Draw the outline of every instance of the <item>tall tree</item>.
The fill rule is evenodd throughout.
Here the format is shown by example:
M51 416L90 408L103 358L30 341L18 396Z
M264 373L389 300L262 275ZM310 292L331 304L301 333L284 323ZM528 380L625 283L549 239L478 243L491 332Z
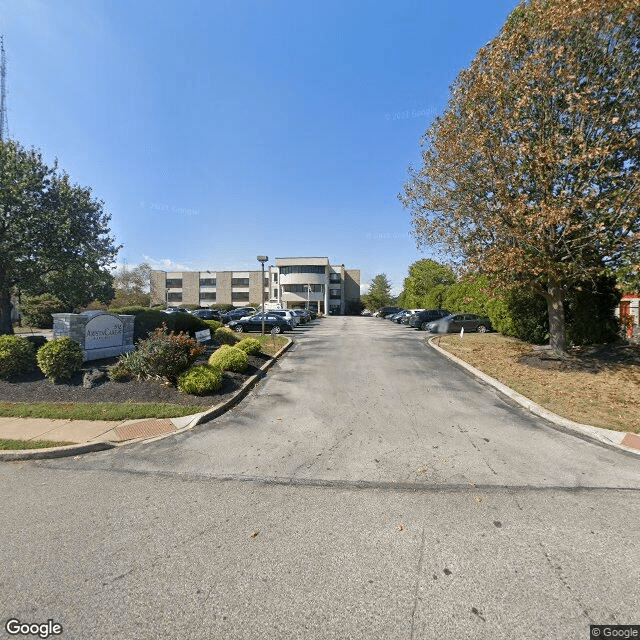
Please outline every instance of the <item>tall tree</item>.
M455 81L448 107L422 138L422 168L411 172L400 199L411 212L413 227L419 245L437 246L466 261L469 267L490 275L494 284L506 287L525 285L546 298L552 348L565 349L565 324L563 301L574 286L623 269L637 273L640 266L640 4L637 0L528 0L515 8L498 36L478 52L469 69L462 71Z
M408 275L404 281L404 288L400 298L403 300L403 305L410 308L424 305L426 299L435 288L441 285L452 285L456 280L455 275L450 267L439 263L430 259L422 259L411 264L408 271Z
M377 274L370 284L368 292L360 297L368 309L373 310L377 310L392 303L393 299L391 295L391 284L386 274Z
M71 308L97 297L110 299L114 293L109 294L110 280L108 269L119 249L114 243L108 225L110 218L103 210L103 203L93 198L90 189L72 184L67 174L45 164L39 152L33 149L27 150L14 140L0 141L0 334L12 333L10 297L14 293L40 294L45 292L57 295Z
M113 306L129 306L133 305L148 306L150 303L150 276L152 269L150 265L146 263L142 263L131 268L127 264L123 264L114 277L115 298L113 302Z

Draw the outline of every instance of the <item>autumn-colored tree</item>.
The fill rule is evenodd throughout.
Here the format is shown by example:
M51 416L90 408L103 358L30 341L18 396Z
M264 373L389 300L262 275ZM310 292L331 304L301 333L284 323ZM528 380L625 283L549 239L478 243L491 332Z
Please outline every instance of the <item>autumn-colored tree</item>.
M552 348L565 350L565 324L563 302L573 287L625 269L637 273L640 266L640 7L639 0L528 0L514 9L498 36L478 52L470 67L458 74L448 106L422 138L422 168L411 170L400 199L412 214L413 230L419 245L436 246L465 261L468 267L489 275L495 285L504 287L525 286L546 298Z

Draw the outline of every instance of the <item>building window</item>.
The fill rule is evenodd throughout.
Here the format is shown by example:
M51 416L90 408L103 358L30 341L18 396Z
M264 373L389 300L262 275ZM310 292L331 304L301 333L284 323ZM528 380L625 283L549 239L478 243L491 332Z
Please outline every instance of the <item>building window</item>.
M217 300L216 299L216 292L201 292L200 295L200 300L213 301Z
M282 285L285 292L292 293L296 293L305 295L309 292L314 293L322 293L323 289L323 285L317 284L307 285L309 284L293 284L289 285Z
M182 293L180 292L168 292L167 297L167 301L170 302L182 302Z
M268 291L269 287L269 283L270 285L268 278L265 278L264 282L264 286Z
M182 278L172 278L174 279L167 278L166 281L166 288L182 288Z
M247 287L249 286L249 278L232 278L231 282L232 286Z
M279 273L275 272L273 274L273 282L276 283L277 283L278 279L278 274Z
M200 287L215 287L216 285L216 278L201 278L200 281Z
M309 273L318 274L325 274L325 266L307 265L298 265L294 266L280 267L280 272L282 275L297 274L305 274Z
M330 296L329 294L330 299L341 299L341 290L339 289L331 289L329 290Z
M234 293L232 290L232 294L231 297L232 301L242 301L244 302L249 301L249 292L239 292L235 291Z
M331 284L339 284L341 281L341 274L339 273L331 273L329 279Z
M279 290L275 289L273 291L273 298L276 298L277 300L278 295L278 291Z

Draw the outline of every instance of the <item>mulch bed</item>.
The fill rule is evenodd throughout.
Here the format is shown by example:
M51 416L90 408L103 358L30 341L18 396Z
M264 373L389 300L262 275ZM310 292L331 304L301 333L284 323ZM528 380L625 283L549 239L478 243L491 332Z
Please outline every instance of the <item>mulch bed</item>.
M623 343L577 347L568 350L565 354L556 354L543 347L534 347L533 351L519 358L518 362L543 370L574 371L584 371L594 373L609 370L615 370L631 364L640 365L640 345Z
M230 398L250 376L255 375L260 367L268 360L269 356L260 354L249 356L249 368L243 373L225 372L223 387L213 395L202 397L184 394L176 388L157 380L115 382L107 380L91 388L83 388L84 373L94 370L105 371L116 362L118 358L111 358L86 362L68 383L55 384L45 378L39 369L11 381L0 380L0 402L55 402L60 403L71 402L94 403L100 402L121 403L167 403L181 405L196 405L206 407L216 405ZM207 347L207 352L197 360L196 364L205 363L210 355L219 345L213 344Z

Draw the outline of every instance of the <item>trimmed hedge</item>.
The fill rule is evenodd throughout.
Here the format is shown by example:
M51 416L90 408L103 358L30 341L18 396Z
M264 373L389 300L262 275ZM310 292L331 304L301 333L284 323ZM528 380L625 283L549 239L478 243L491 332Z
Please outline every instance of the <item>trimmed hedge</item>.
M248 354L241 349L227 345L223 345L209 357L209 365L226 371L243 372L247 369L249 363Z
M0 338L0 379L7 379L31 371L36 365L34 345L28 340L21 336L3 335Z
M261 344L259 340L255 338L247 337L238 342L235 346L243 350L249 355L253 355L259 353L261 349Z
M222 370L216 367L209 365L198 365L190 369L179 377L177 387L183 392L192 395L204 396L209 395L220 389L223 383L223 377Z
M215 331L214 335L214 339L218 342L222 344L229 345L234 345L240 340L234 332L226 327L220 327Z
M38 351L36 357L38 365L45 376L54 382L65 381L70 379L76 371L80 369L85 356L79 344L67 337L63 337L54 339L41 347Z
M215 320L203 320L203 321L209 328L211 332L212 337L214 336L216 331L220 328L224 327L223 323Z

